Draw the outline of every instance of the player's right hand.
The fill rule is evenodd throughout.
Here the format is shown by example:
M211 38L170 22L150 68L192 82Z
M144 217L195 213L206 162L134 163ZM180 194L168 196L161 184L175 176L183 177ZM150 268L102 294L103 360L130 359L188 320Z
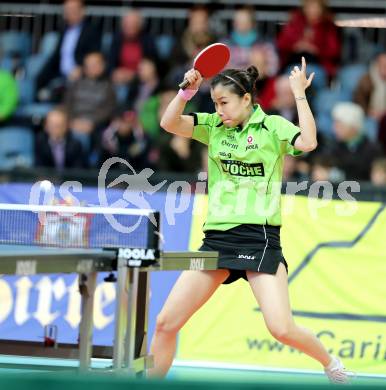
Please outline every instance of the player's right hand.
M185 79L189 81L188 89L193 89L198 90L203 80L203 79L200 73L196 70L192 68L192 69L185 73L184 78Z

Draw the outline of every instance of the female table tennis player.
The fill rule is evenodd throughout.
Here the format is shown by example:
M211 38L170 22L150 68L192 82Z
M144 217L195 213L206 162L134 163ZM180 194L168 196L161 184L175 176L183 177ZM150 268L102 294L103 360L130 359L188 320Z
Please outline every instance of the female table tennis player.
M211 93L216 112L212 114L198 113L183 115L186 102L192 98L200 86L202 78L198 71L191 69L184 76L189 82L188 90L180 90L168 106L161 120L161 125L166 131L185 137L189 137L208 145L208 183L209 203L207 220L204 227L205 236L201 250L219 251L219 269L214 271L184 271L178 279L157 318L156 328L150 351L154 356L155 367L149 371L149 376L164 376L172 363L176 347L176 336L179 330L188 320L210 297L221 283L231 283L240 278L247 280L259 305L267 327L272 335L282 343L297 349L321 363L330 381L336 383L348 382L348 374L340 360L330 355L315 335L294 323L290 307L287 280L287 264L283 256L280 244L281 213L280 208L280 186L282 178L283 158L286 153L294 155L314 150L317 145L316 128L314 119L304 92L311 84L314 74L307 79L305 58L300 68L295 65L289 77L291 88L296 100L299 122L299 128L279 115L267 116L253 100L259 70L252 66L246 70L226 69L211 80Z

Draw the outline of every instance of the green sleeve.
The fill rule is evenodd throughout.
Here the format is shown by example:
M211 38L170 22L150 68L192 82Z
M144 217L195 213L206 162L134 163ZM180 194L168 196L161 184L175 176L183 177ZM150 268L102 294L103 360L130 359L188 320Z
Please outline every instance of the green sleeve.
M199 113L193 113L191 114L194 118L194 128L192 138L206 145L208 145L210 137L211 128L216 125L216 119L218 122L218 118L217 114Z
M283 117L276 115L272 115L267 117L265 123L269 129L273 129L276 138L279 142L282 154L288 154L296 156L302 154L302 152L294 148L294 144L297 138L300 134L300 128L289 121Z
M139 110L138 113L139 120L146 134L150 136L154 140L158 140L160 136L161 131L159 120L160 96L158 93L158 95L154 95L145 100ZM186 109L190 112L196 110L196 106L193 102L189 101L186 106Z
M4 71L0 71L0 119L7 119L15 110L17 106L18 100L18 89L17 84L15 80L10 73Z

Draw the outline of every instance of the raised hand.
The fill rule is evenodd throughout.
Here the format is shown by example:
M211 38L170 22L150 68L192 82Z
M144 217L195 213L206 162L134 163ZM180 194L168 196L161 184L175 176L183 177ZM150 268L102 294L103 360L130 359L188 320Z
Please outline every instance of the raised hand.
M302 57L302 62L301 69L297 66L294 67L289 78L291 89L295 96L296 97L300 94L304 94L304 92L311 84L315 74L314 72L310 75L308 79L307 80L306 71L306 61L304 57Z
M203 79L200 73L196 70L192 68L187 72L185 73L184 78L185 79L189 81L189 86L188 84L187 89L189 89L198 90L203 80Z

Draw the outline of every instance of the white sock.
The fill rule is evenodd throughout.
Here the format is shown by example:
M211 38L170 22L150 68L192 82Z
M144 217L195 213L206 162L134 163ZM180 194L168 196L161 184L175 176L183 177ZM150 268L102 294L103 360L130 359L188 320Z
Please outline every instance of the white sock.
M325 367L326 370L330 370L337 366L339 362L337 358L336 357L332 357L332 359L330 363L326 366Z

